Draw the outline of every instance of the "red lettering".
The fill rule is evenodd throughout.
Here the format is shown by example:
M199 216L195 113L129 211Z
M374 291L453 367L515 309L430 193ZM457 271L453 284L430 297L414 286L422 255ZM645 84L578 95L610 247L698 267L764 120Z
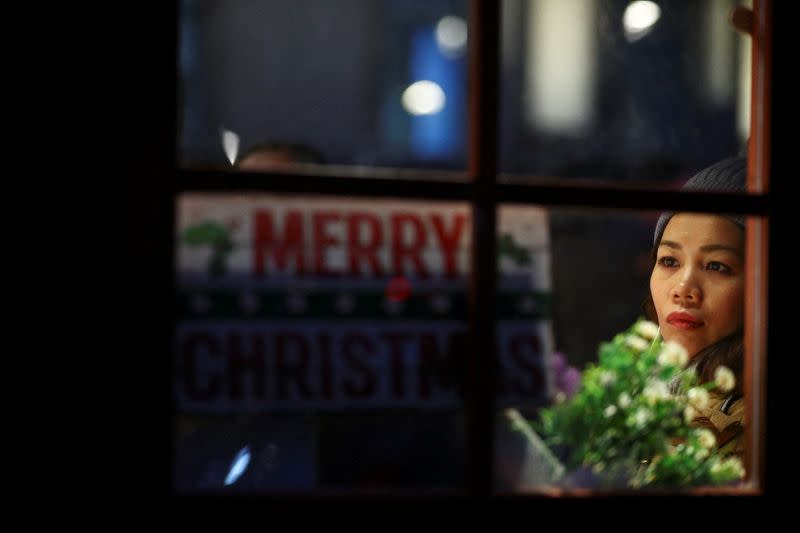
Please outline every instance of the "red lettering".
M230 399L239 401L243 395L243 382L246 374L250 374L251 380L254 384L254 397L260 399L264 397L266 388L265 381L265 373L266 369L265 360L264 339L260 336L251 336L252 343L249 356L244 353L242 336L238 334L232 334L227 337L227 351L228 363L227 374Z
M347 379L343 379L343 387L348 396L357 397L368 397L374 393L376 386L376 378L370 366L359 357L360 355L369 356L374 355L375 349L375 345L369 337L356 333L345 333L342 342L342 354L344 359L352 369L359 371L363 378L363 382L360 386L354 381Z
M333 396L333 369L331 349L331 340L329 335L325 334L320 334L319 339L321 372L322 390L322 396L326 399L330 400Z
M410 334L403 332L395 332L391 333L385 333L381 336L390 344L390 354L392 366L392 392L396 397L401 398L405 395L405 381L404 376L405 372L403 356L403 347L402 345L405 341L410 340Z
M466 213L457 213L453 220L453 227L449 232L445 229L442 217L438 214L433 214L431 220L434 230L439 241L444 258L445 276L449 278L456 276L456 263L459 243L463 232L466 220Z
M359 264L361 260L366 260L372 271L377 276L383 276L383 270L376 254L382 245L383 241L381 221L377 216L366 213L355 213L348 217L348 241L350 274L356 276L360 273ZM360 236L360 227L368 228L369 234L366 242L362 242Z
M253 257L254 262L253 269L255 275L263 275L265 271L265 258L268 253L273 255L276 268L280 270L286 270L290 254L294 254L297 272L305 272L305 262L302 238L302 216L300 212L294 210L288 212L284 225L284 234L281 239L277 239L271 212L267 211L256 211L254 220Z
M433 390L432 379L436 378L436 386L446 389L451 389L455 383L460 393L462 387L463 371L463 361L459 355L464 354L465 343L465 336L461 333L454 333L448 336L447 351L442 355L435 335L431 333L421 333L420 338L420 361L417 369L418 377L418 391L421 398L425 399L431 396Z
M294 381L302 397L307 398L311 397L311 390L307 380L310 354L310 348L303 335L285 332L276 334L276 376L279 399L289 399L289 383ZM294 355L294 363L289 359Z
M420 255L426 244L426 234L424 226L422 222L416 215L408 213L398 213L391 216L393 262L394 272L397 274L403 274L403 268L406 260L411 260L416 270L416 274L421 277L427 277L428 273ZM411 241L406 243L404 237L404 227L409 227L412 231Z
M329 270L325 260L326 256L326 249L334 245L339 244L339 239L334 235L327 233L328 223L332 221L336 221L340 219L340 214L331 212L320 212L313 215L313 228L315 247L315 258L314 262L315 268L315 273L321 275L331 275L335 273Z
M308 401L323 407L333 400L343 400L352 405L372 405L376 394L386 388L391 405L409 401L424 404L434 398L448 401L456 394L463 397L465 381L465 332L460 329L447 332L428 328L384 331L349 329L340 338L338 325L312 334L288 328L273 332L230 331L221 336L208 332L195 332L182 338L179 347L180 386L184 397L190 402L217 402L228 396L234 409L237 402L258 402L270 409L265 400L278 400L291 409L305 406ZM529 331L517 331L502 343L496 386L498 398L536 400L544 399L546 380L545 368L542 364L542 338ZM386 356L385 364L375 365L378 355Z

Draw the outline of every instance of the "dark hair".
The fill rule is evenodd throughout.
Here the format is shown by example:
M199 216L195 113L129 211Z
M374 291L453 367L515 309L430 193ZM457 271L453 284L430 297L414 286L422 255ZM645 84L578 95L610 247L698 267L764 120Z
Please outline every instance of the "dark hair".
M277 141L268 141L254 144L237 158L237 165L246 158L251 155L264 152L278 152L288 155L294 162L323 164L325 160L321 153L317 150L303 143L297 143Z
M734 387L730 394L743 395L743 365L744 359L743 330L739 329L732 334L703 349L694 357L695 365L695 370L701 382L706 383L714 380L714 374L718 367L725 366L732 371L736 379Z

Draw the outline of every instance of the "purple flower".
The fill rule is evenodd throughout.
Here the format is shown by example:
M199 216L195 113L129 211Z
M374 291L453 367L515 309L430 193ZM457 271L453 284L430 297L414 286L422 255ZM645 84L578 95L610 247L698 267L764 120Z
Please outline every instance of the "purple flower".
M581 376L581 372L574 367L568 365L567 359L562 352L553 352L551 357L550 364L554 381L554 394L562 393L565 399L571 398L577 391L580 385Z
M555 375L557 376L561 375L566 368L567 365L565 356L560 352L553 352L551 359L551 367Z
M571 398L577 391L580 385L581 377L581 372L570 365L562 374L561 376L559 389L564 392L567 398Z

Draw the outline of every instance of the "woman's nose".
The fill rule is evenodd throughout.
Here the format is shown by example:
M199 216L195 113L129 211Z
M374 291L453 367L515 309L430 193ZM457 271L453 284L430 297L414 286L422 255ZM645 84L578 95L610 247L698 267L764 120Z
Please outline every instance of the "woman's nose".
M699 305L702 300L702 292L697 283L695 283L691 276L685 276L671 289L671 298L673 302L683 304L684 306L695 305Z

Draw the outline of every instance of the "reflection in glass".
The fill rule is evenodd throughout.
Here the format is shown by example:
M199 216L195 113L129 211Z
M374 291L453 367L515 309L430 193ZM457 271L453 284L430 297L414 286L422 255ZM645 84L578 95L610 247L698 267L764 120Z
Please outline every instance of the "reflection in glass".
M313 171L307 164L407 167L454 170L466 167L467 0L428 0L421 2L386 0L341 0L333 3L310 0L266 0L242 2L184 0L180 3L179 94L179 163L182 167L257 170L284 170L291 166ZM272 145L276 149L245 162L242 156L258 145Z
M179 492L264 491L391 488L460 489L464 471L463 378L470 215L466 204L292 197L185 194L177 200L176 264L178 317L175 340L174 385L176 403L174 485Z
M502 62L500 96L499 170L506 174L503 179L521 182L534 178L638 182L661 188L679 188L683 180L714 161L744 149L748 134L749 106L743 95L749 94L749 35L738 33L728 21L734 0L706 0L698 2L653 2L622 0L504 0L502 7Z
M246 169L270 170L308 164L381 166L457 170L466 168L467 1L446 0L419 2L347 0L333 4L304 0L254 2L182 2L180 13L180 164L185 167L234 169L241 154L259 144L289 144L317 154L312 160L281 155L276 168L272 159ZM515 181L521 176L639 182L670 188L710 162L743 149L749 133L749 36L736 32L727 20L735 0L705 0L698 2L652 2L620 0L505 0L502 5L502 45L499 132L499 170Z
M546 211L550 259L547 276L552 280L552 342L541 356L543 380L547 385L544 401L518 401L515 406L498 402L495 438L495 489L501 492L518 491L624 490L648 486L671 489L710 485L741 486L746 449L743 430L745 422L743 327L746 271L744 217L679 213L657 225L661 213L553 209ZM500 213L516 207L502 206ZM654 239L661 244L654 251Z

